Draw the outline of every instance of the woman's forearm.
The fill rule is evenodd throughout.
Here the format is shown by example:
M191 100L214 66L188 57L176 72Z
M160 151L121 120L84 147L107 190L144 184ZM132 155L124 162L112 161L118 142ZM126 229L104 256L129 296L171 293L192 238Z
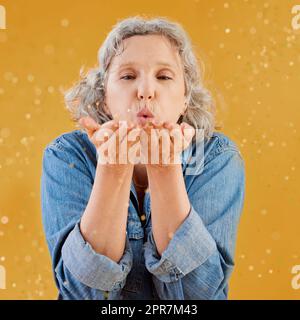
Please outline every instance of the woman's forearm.
M96 170L95 179L88 204L81 219L80 228L82 234L86 241L89 242L95 251L108 257L118 263L124 253L126 237L126 232L130 187L133 171L133 165L121 165L109 166L98 164Z
M162 168L157 168L153 166L147 166L147 171L149 182L151 201L151 208L152 230L157 249L159 254L162 255L162 253L167 247L174 233L186 218L188 216L190 209L190 204L185 185L181 165L172 165Z

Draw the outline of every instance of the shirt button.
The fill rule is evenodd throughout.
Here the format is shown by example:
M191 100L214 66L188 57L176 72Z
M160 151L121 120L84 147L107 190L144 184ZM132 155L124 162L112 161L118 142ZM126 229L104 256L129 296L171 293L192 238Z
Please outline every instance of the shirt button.
M164 263L165 268L167 269L173 264L169 261L165 260Z
M141 222L142 221L145 221L146 219L145 213L144 215L143 213L140 217Z
M102 294L104 295L104 299L107 300L109 297L109 291L106 291Z

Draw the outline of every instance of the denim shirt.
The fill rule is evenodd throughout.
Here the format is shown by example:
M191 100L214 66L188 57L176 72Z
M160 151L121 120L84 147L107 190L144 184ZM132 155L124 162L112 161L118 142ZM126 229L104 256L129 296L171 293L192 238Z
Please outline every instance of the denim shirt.
M224 134L215 132L211 138L203 140L203 155L202 168L199 174L187 174L187 163L195 149L196 143L191 143L181 156L184 180L191 207L188 215L176 231L162 255L158 254L151 227L151 205L150 192L145 193L144 204L145 222L140 219L137 205L137 193L131 181L126 233L126 242L123 255L118 263L105 256L94 251L92 247L83 237L80 231L80 220L88 203L94 180L98 156L95 148L83 130L75 130L60 135L45 147L43 153L41 183L41 195L42 221L50 254L54 279L59 292L58 299L75 300L79 299L96 300L181 300L206 299L228 300L228 281L235 265L234 258L237 229L243 207L245 183L244 161L235 143Z

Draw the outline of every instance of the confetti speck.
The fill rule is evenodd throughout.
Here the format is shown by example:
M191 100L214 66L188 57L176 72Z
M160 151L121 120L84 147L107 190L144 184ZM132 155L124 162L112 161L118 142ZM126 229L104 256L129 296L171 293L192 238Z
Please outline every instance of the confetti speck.
M61 26L64 27L68 27L69 25L69 20L67 19L62 19L61 22Z
M41 95L42 94L42 90L38 87L36 86L34 89L36 95Z
M39 105L40 104L40 100L39 99L35 99L34 102L35 105Z
M54 87L52 86L50 86L47 88L48 92L52 94L54 91Z
M31 74L30 73L27 77L27 79L29 82L33 82L34 80L34 76Z
M20 141L21 144L25 146L28 146L28 141L27 137L23 137Z
M1 219L1 223L3 224L7 224L9 220L10 219L6 216L3 216Z
M28 256L25 256L25 261L27 262L31 262L32 259L30 255L26 255Z
M48 55L49 55L53 54L55 50L53 46L49 44L45 46L44 49L44 53Z
M262 215L266 215L267 214L267 210L266 209L262 209L261 212Z
M280 233L276 231L274 232L273 232L271 236L273 240L279 240L280 238Z

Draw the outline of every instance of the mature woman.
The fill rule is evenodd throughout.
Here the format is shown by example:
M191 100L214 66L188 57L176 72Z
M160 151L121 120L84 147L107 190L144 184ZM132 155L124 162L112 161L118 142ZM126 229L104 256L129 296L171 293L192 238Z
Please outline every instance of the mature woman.
M235 143L223 134L214 131L213 99L203 85L197 62L187 35L180 25L163 18L148 19L134 17L119 21L109 34L99 51L99 67L90 71L65 94L66 104L80 129L60 135L44 149L41 192L43 223L52 262L54 276L60 299L228 299L228 282L234 266L234 256L237 228L244 201L244 162ZM157 161L152 161L152 153ZM198 139L201 132L203 139Z

